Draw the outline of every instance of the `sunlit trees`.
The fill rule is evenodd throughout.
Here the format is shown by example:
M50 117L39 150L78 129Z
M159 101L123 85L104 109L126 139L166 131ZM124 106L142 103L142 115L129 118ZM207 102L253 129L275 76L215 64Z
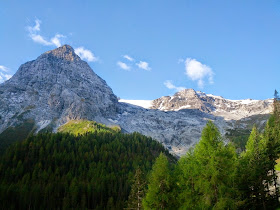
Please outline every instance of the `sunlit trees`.
M162 153L161 153L154 164L150 175L149 178L148 190L146 196L143 201L144 209L176 209L174 205L174 200L172 192L174 184L172 179L170 165L166 156Z
M217 128L210 120L202 132L202 136L199 142L195 147L193 151L191 151L179 161L178 167L179 173L178 171L179 196L181 204L181 208L186 209L206 209L214 207L218 209L226 209L228 208L235 209L235 198L234 175L236 163L236 154L234 149L230 144L225 145Z

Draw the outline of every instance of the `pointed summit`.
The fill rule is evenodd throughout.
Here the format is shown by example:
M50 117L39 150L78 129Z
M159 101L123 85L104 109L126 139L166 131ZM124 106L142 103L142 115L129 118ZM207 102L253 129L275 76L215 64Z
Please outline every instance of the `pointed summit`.
M105 124L108 116L115 115L117 107L117 98L104 80L94 73L90 66L86 62L81 60L70 45L65 45L55 49L44 53L35 60L23 64L12 78L8 81L0 85L0 133L10 125L16 124L20 124L22 120L33 120L36 124L36 129L41 130L48 125L52 130L72 119L83 119L94 120Z
M185 89L180 91L174 94L177 95L175 94L188 95L196 95L197 94L195 90L191 88L187 89Z
M39 58L43 58L47 56L49 57L50 56L54 58L61 59L68 61L72 61L71 62L75 61L79 61L81 60L79 56L75 53L74 49L69 45L64 45L62 46L50 51L48 51L41 55Z

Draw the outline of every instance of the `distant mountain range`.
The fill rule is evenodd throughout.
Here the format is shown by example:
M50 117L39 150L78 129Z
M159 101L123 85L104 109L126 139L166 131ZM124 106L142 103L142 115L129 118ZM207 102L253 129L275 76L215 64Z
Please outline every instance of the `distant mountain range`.
M94 73L88 64L80 59L71 46L65 45L43 54L35 60L23 64L12 78L0 85L0 133L4 133L12 127L19 127L30 121L34 123L32 132L49 131L56 131L58 127L71 120L84 119L95 121L111 126L119 125L123 132L139 132L145 135L150 136L161 142L172 152L178 155L184 154L188 148L199 140L202 129L208 120L214 121L221 131L225 135L229 129L250 129L254 123L262 129L272 109L272 100L229 100L222 97L203 93L192 89L186 89L176 93L172 96L165 96L152 101L136 100L118 100L111 89L104 80Z
M164 96L158 99L152 100L126 100L122 99L118 101L142 107L148 109L157 109L163 111L177 111L185 109L197 109L203 112L223 117L227 120L237 120L254 115L264 114L268 114L272 111L272 107L273 99L261 100L254 100L250 99L242 100L236 100L224 99L223 97L210 94L206 94L200 91L196 91L192 89L186 89L176 93L172 96Z

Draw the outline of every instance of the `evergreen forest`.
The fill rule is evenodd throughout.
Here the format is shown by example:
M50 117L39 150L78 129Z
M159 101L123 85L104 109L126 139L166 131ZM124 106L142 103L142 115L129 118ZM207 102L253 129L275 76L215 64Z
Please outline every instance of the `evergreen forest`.
M58 133L42 133L35 135L31 135L23 141L12 144L0 158L0 209L7 209L278 209L279 205L279 182L280 126L280 103L277 96L274 100L274 111L262 132L254 127L245 142L243 151L239 152L232 142L225 141L218 129L210 120L203 130L200 141L183 156L179 159L174 157L158 142L139 133L125 134L117 127L112 128L93 122L86 121L72 122L60 128ZM85 126L91 129L83 129Z

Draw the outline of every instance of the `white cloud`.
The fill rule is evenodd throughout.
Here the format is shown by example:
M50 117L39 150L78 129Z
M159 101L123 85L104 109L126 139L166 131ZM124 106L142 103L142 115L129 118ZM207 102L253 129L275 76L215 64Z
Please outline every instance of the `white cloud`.
M147 70L148 71L152 69L150 68L148 63L143 61L139 61L141 62L135 64L141 69Z
M117 64L119 67L125 70L131 70L133 68L134 70L133 66L135 65L140 69L147 70L145 71L150 71L151 69L149 65L150 64L144 61L137 61L137 59L133 58L130 56L126 54L121 57L125 59L128 60L124 62L118 61Z
M130 66L127 65L127 64L120 61L118 61L117 64L120 68L128 71L130 70Z
M0 65L0 83L1 83L11 78L13 76L7 72L9 72L9 69L7 67Z
M34 42L47 46L52 45L52 43L47 41L48 40L46 40L40 35L34 34L30 34L30 36Z
M27 29L31 35L32 34L33 34L39 31L40 31L40 27L41 21L38 19L36 19L35 22L35 26L34 27L28 26Z
M2 65L0 65L0 71L7 72L10 70L6 67Z
M62 45L61 42L60 38L65 38L65 36L60 34L56 34L51 40L51 41L56 47L60 47Z
M173 84L172 81L168 80L164 82L164 85L169 89L175 89L176 91L180 91L186 89L185 87L178 87Z
M204 79L207 78L210 84L213 84L213 76L214 74L211 68L208 66L194 59L188 58L187 58L185 62L185 66L186 74L191 80L199 82L198 83L199 88L203 88L204 86Z
M6 74L5 74L4 77L7 81L8 80L14 75Z
M89 62L95 62L99 59L89 50L84 48L84 47L80 47L75 49L75 53L82 59L87 60Z
M61 38L65 38L65 36L60 34L57 34L48 41L48 40L41 35L39 34L40 30L40 26L41 22L39 19L36 19L35 22L35 26L28 26L27 29L29 33L29 37L35 42L46 46L53 46L60 47L62 45L61 42Z
M124 55L123 57L128 60L130 61L134 61L134 59L128 55Z

